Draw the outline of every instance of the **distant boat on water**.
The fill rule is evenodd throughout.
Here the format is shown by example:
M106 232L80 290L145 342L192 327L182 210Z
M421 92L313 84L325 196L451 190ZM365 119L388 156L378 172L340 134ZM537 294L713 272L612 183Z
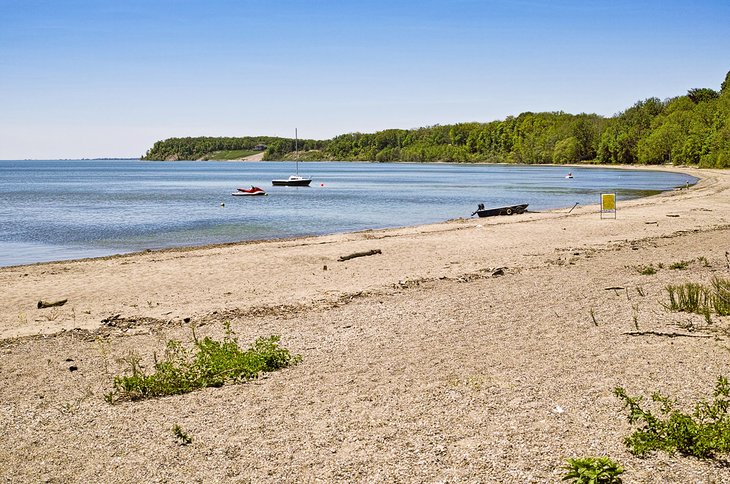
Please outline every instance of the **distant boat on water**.
M290 176L286 179L278 179L272 180L272 186L309 186L312 180L311 178L303 177L299 175L298 164L298 136L296 128L295 130L295 152L296 170L296 174Z
M264 196L268 194L265 191L259 187L258 187L252 185L250 189L238 188L237 191L232 193L232 196Z
M565 177L566 179L570 179L574 178L572 172L569 172Z

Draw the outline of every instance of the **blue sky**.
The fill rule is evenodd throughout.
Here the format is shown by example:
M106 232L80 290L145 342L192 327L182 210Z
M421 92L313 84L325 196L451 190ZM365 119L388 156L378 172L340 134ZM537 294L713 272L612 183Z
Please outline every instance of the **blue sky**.
M156 140L179 136L235 136L258 135L292 136L296 126L301 137L325 139L343 133L474 121L487 122L525 111L591 112L610 116L647 97L671 98L697 86L718 89L730 67L730 0L553 0L393 0L387 1L305 0L0 0L0 159L100 157L109 156L134 157L142 155Z

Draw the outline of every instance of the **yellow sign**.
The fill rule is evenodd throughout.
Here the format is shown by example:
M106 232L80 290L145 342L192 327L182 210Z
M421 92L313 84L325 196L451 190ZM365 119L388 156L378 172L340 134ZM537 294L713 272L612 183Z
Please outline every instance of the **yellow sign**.
M611 193L609 194L601 194L601 219L604 213L612 213L616 219L616 193Z

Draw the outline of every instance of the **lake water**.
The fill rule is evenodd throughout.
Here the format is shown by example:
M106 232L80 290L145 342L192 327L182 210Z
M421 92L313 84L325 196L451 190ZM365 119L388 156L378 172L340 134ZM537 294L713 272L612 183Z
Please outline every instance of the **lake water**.
M489 207L529 202L529 210L535 211L598 203L600 193L615 192L619 201L653 194L697 181L691 176L665 172L551 166L324 162L300 163L300 174L313 177L312 187L271 187L271 179L288 177L295 169L293 162L222 163L218 162L147 162L128 160L53 160L45 161L0 161L0 266L98 256L169 247L333 233L438 222L471 215L479 202ZM232 197L236 187L260 186L270 194L265 197ZM572 170L574 179L564 178Z

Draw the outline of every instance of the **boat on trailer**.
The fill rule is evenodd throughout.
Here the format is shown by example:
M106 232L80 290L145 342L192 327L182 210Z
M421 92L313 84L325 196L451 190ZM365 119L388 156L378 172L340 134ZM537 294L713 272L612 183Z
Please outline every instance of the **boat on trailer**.
M258 187L252 185L250 189L238 188L236 192L232 193L232 196L264 196L268 194L265 191L259 187Z
M525 212L529 204L521 204L509 206L493 208L485 208L484 204L480 203L476 211L471 214L473 215L478 215L478 217L485 217L506 215L521 214Z

